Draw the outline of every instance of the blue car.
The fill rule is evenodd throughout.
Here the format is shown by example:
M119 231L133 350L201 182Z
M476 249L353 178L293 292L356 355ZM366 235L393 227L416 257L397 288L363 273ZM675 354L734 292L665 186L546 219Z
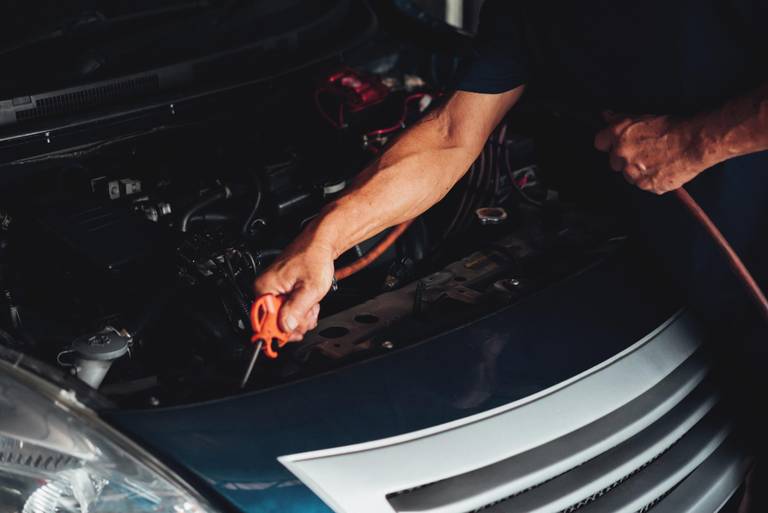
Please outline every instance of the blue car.
M707 325L692 312L663 266L596 187L623 187L596 173L572 180L573 157L553 148L563 119L542 117L533 99L503 122L460 184L439 205L412 223L396 241L382 233L341 256L337 265L362 268L324 298L319 326L300 343L282 345L272 342L246 377L254 349L249 313L253 280L327 203L342 192L387 143L444 99L469 52L469 36L430 17L406 0L303 0L102 2L81 0L63 6L38 1L4 7L13 27L0 36L0 60L10 72L0 85L0 513L214 513L426 513L601 512L708 513L735 511L751 461L749 448L718 381ZM369 266L356 265L373 251L382 254Z

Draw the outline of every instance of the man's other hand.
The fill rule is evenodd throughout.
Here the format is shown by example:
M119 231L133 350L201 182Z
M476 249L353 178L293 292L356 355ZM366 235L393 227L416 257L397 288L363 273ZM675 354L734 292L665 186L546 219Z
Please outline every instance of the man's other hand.
M331 288L334 272L333 252L319 244L307 244L300 238L285 250L277 259L256 281L254 287L257 295L267 294L284 295L288 297L281 310L279 322L283 330L292 334L290 341L301 341L307 331L314 329L317 325L319 312L319 303Z
M608 126L595 136L595 146L598 150L609 153L610 166L615 171L622 173L627 181L646 191L658 194L663 194L679 188L696 177L700 173L717 162L701 141L701 125L696 119L679 119L666 116L624 116L607 112L603 114Z

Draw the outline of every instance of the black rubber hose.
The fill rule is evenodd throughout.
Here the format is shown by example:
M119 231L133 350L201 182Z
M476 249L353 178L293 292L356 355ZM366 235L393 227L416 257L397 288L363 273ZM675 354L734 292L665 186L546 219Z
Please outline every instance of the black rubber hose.
M247 238L250 237L250 229L253 222L261 206L263 195L262 190L261 183L257 181L257 185L256 196L253 207L247 219L242 228L242 235Z
M224 223L236 221L236 217L233 215L228 213L214 212L207 212L209 213L198 214L191 217L188 224L205 223Z
M228 187L224 186L223 188L204 197L189 208L184 215L180 223L180 232L187 232L190 219L197 213L211 205L221 200L230 198L233 195Z

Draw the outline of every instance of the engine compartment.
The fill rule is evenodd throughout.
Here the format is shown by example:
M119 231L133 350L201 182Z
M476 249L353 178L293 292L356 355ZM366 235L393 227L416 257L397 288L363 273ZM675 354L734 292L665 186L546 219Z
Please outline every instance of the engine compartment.
M239 383L252 352L248 314L253 297L252 282L323 206L344 191L356 174L396 136L444 98L440 88L419 76L391 68L386 71L338 66L285 90L265 106L261 119L233 122L228 113L219 120L188 124L53 157L36 172L6 185L0 195L3 207L0 219L0 335L5 345L72 373L121 406L142 408L172 405L242 393ZM287 345L278 361L259 360L246 391L271 387L402 348L512 303L594 262L624 239L617 221L568 204L543 180L533 139L507 120L494 133L472 169L446 199L413 224L399 240L369 267L345 281L323 301L320 326L303 343ZM384 237L384 233L352 249L337 262L338 267L357 260Z

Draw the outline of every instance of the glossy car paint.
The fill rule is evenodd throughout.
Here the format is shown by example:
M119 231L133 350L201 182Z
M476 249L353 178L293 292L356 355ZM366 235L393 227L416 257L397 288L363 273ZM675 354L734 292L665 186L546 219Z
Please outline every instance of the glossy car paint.
M238 510L251 513L303 513L326 512L330 509L276 460L277 456L368 441L405 433L461 418L523 398L575 375L611 357L646 335L676 311L674 294L659 294L659 283L624 258L614 257L519 303L463 327L387 355L306 380L276 388L194 405L155 410L102 412L110 422L158 454L173 467L195 474L211 493L220 494Z

